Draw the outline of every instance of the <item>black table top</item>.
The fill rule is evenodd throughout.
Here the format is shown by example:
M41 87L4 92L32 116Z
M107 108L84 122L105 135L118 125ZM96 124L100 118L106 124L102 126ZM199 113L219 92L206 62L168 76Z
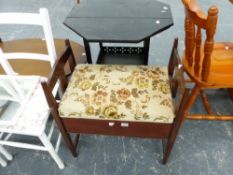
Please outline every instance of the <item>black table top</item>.
M173 21L172 16L169 5L160 2L155 0L126 0L122 1L118 0L116 1L96 0L91 3L82 3L74 6L70 13L65 19L64 24L72 30L87 40L96 42L100 41L107 42L130 42L134 43L139 42L164 30L168 28L173 25Z

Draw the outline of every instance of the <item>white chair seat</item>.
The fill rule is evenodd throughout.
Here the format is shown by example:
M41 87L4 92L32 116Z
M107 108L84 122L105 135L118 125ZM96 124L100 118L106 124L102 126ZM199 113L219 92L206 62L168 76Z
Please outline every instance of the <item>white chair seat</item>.
M40 80L35 83L37 83L34 90L29 99L22 113L18 118L16 122L16 124L7 126L1 126L0 128L0 132L4 132L22 134L37 135L41 133L44 129L49 115L49 111L47 102L42 88L40 84L42 80L40 78Z

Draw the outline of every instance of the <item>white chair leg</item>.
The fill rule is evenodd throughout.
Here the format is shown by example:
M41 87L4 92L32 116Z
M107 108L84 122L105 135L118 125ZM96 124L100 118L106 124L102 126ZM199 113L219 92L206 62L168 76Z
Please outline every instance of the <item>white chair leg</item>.
M7 165L7 162L3 159L0 157L0 165L4 167L8 166Z
M5 156L7 160L12 160L13 158L13 157L4 147L0 145L0 153L1 153Z
M45 133L44 133L40 136L39 137L41 141L48 150L48 151L57 164L60 169L64 169L64 164L63 162L58 155L53 146L48 138Z

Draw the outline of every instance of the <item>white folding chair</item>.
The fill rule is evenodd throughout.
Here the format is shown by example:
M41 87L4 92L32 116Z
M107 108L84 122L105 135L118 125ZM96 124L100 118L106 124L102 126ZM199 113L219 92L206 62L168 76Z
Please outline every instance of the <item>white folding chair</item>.
M45 133L46 126L50 112L47 103L43 90L41 86L41 81L47 79L42 77L36 76L25 76L17 75L12 68L2 52L0 48L0 62L6 74L0 76L0 86L7 91L10 98L6 98L10 105L5 107L9 109L4 109L2 113L1 112L2 117L0 117L0 145L4 145L23 148L37 150L48 151L52 157L58 165L60 169L64 169L64 164L60 158L57 153L60 145L61 137L60 132L57 140L55 148L50 141L53 133L55 125L53 121L48 134ZM33 136L39 138L42 144L39 145L21 142L12 140L12 134L16 135ZM18 108L22 110L17 110L15 106L12 111L10 107L12 101L19 103ZM0 99L6 100L5 96L0 94ZM0 159L1 162L4 167L5 164L4 159ZM58 84L57 87L53 93L55 94L57 92ZM6 120L1 122L4 118ZM10 120L6 119L10 118Z
M56 58L61 56L63 52L66 48L65 43L65 39L54 39L53 37L48 11L46 8L40 8L38 13L14 13L10 12L6 13L0 13L0 25L9 25L16 26L16 30L19 25L34 26L38 26L43 29L44 38L34 38L18 39L7 41L0 40L0 47L4 54L5 58L9 60L9 62L16 72L22 75L28 75L30 74L43 76L47 77ZM76 61L80 61L84 50L82 46L75 42L71 42L71 45ZM0 73L4 73L3 69L0 67Z

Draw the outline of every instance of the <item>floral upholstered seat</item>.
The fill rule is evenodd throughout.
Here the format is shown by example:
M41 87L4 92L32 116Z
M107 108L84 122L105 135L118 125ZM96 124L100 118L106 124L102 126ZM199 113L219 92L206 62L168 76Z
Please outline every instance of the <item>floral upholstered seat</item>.
M61 117L68 118L74 118L108 120L135 121L144 122L167 123L172 123L174 118L174 112L171 95L168 77L167 68L165 67L120 65L94 65L82 64L76 66L69 84L59 106L59 112Z

